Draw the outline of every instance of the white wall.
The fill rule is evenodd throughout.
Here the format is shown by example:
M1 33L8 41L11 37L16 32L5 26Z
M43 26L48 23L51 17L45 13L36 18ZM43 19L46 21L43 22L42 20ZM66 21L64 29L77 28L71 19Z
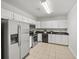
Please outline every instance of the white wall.
M69 38L69 48L75 57L77 56L77 6L76 3L70 11L68 15L68 26Z

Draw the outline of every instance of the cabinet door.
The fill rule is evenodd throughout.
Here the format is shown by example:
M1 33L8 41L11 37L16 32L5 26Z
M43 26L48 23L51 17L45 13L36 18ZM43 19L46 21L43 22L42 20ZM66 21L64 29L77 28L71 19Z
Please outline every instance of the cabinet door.
M40 28L40 22L36 22L36 28Z
M68 45L68 35L62 35L62 44L67 45Z
M14 13L14 20L19 21L23 21L22 16L18 14Z
M38 34L38 41L41 41L42 43L42 34Z
M56 38L56 44L61 44L63 41L61 37L63 36L61 35L56 35L55 40Z
M54 34L52 34L52 43L56 43L56 35Z
M56 44L68 45L68 36L66 35L56 35Z
M49 34L48 37L48 42L51 43L56 43L55 40L56 42L55 38L55 34Z
M64 21L60 21L58 24L58 27L61 28L67 28L67 24L66 20L62 20Z
M52 43L52 34L48 34L48 43Z
M1 18L9 19L13 19L13 12L6 10L2 8L1 11Z

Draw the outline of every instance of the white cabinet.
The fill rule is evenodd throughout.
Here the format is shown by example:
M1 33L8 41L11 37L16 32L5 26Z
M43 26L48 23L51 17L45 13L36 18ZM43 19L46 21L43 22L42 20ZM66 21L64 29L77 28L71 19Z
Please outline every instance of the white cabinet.
M26 17L14 12L7 10L3 8L1 8L1 18L12 20L14 20L24 22L32 24L36 24L36 20L31 19Z
M10 11L2 8L1 13L1 18L3 18L11 20L12 18L12 20L23 21L22 18L22 16L16 13Z
M41 22L40 25L41 28L50 28L51 26L50 27L51 23L47 22Z
M68 45L68 36L66 35L56 35L56 44L59 44Z
M52 43L56 43L55 37L56 37L54 33L52 36Z
M67 21L66 20L62 20L64 21L59 21L61 22L57 23L57 27L62 28L67 28Z
M52 38L52 34L48 34L48 42L51 43L52 41L51 42Z
M42 34L38 34L38 41L41 42L42 40Z
M40 27L43 28L67 28L67 20L53 20L51 21L44 21L40 22Z
M55 43L55 34L48 34L48 42L51 43Z
M14 13L14 15L13 19L17 21L22 21L23 22L22 16L18 14Z
M6 10L2 8L1 11L1 18L9 19L13 19L13 12Z
M69 41L68 40L68 35L62 35L62 38L60 38L64 40L62 40L62 44L68 45Z
M68 45L68 35L55 34L48 34L48 41L49 43L53 43L65 45Z
M40 28L40 22L36 22L36 28Z
M55 38L56 36L55 41L56 39L56 44L62 44L63 41L62 36L63 35L56 35Z

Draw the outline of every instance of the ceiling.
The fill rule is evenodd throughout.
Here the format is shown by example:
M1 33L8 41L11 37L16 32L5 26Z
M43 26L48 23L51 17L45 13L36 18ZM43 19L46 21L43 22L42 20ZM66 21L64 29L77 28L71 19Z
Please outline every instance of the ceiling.
M41 6L40 1L41 0L2 0L4 1L22 10L29 13L35 17L39 18L42 17L56 16L59 15L66 15L75 3L77 1L75 0L47 0L51 10L55 12L50 13L52 14L47 14L44 8Z

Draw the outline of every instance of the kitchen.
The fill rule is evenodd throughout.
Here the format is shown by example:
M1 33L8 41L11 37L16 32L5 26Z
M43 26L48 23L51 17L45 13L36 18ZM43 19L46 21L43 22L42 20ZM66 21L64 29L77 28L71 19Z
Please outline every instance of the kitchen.
M24 0L2 0L1 3L1 40L2 44L1 42L2 59L77 59L77 33L76 29L77 29L76 25L77 19L77 2L76 0L70 1L72 0L60 0L59 2L56 0ZM45 1L45 3L47 2L49 6L48 10L44 9L45 7L43 6Z

